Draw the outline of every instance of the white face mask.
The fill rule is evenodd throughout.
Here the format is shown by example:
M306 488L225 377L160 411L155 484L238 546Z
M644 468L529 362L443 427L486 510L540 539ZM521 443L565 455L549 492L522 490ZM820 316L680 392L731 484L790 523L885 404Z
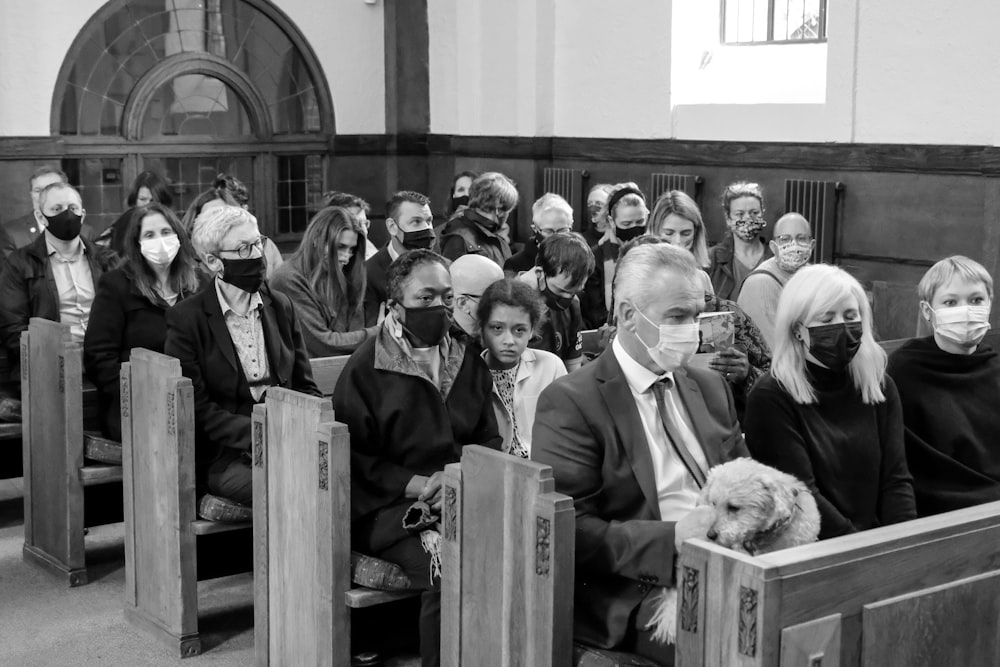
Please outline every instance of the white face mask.
M933 325L935 332L943 338L960 345L974 345L979 343L990 328L989 320L990 308L986 306L957 306L953 307L934 309Z
M141 253L146 260L152 264L162 266L170 265L178 253L180 245L179 238L175 235L169 235L157 238L145 239L140 240L140 247Z
M653 322L640 311L635 309L648 323L659 328L659 341L653 346L646 346L647 351L654 363L665 372L671 372L685 366L697 351L700 340L700 328L698 322L693 322L685 324L665 324L657 325ZM646 345L640 336L639 341Z

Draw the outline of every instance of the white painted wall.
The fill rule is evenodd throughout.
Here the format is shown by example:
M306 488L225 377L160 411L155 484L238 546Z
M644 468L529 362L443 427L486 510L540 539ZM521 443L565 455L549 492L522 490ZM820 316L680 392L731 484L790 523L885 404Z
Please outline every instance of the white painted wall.
M277 4L299 28L316 53L329 82L333 99L337 133L342 134L384 133L385 129L384 44L383 7L383 0L370 5L362 0L280 0ZM63 0L44 2L0 0L0 136L49 136L51 101L58 73L69 47L88 19L104 4L103 0Z
M979 144L1000 145L1000 75L1000 42L990 34L1000 21L1000 4L993 0L965 0L960 10L939 0L896 2L829 1L827 44L728 46L719 44L719 0L483 0L429 0L431 125L433 132L478 135L558 136L697 139L708 140ZM551 81L551 97L545 98L545 84Z

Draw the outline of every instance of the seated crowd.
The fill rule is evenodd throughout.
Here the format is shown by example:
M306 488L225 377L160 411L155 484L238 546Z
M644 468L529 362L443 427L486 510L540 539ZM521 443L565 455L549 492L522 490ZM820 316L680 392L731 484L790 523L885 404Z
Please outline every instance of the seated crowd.
M794 475L815 494L823 539L1000 499L1000 454L990 445L1000 393L1000 355L983 341L989 327L994 282L981 264L962 256L935 263L919 283L920 313L934 334L910 340L889 356L876 341L870 304L860 282L839 267L809 263L815 246L809 221L791 212L777 220L767 241L763 191L753 183L733 183L721 197L729 231L722 242L709 250L702 215L691 196L671 190L650 204L636 183L594 186L588 197L587 228L575 234L573 209L563 198L548 192L532 206L531 239L513 254L507 218L518 202L517 186L503 174L462 172L453 182L447 223L435 228L430 199L414 191L397 191L386 206L387 244L377 249L369 242L369 203L350 193L330 192L287 261L261 232L242 183L224 175L179 218L156 174L141 175L128 199L129 211L91 242L79 194L59 172L48 170L32 179L39 184L31 226L40 231L7 253L0 283L0 341L16 364L19 336L33 316L66 323L84 347L86 375L99 390L106 437L121 439L118 370L135 346L176 356L194 388L198 490L242 504L252 503L251 412L273 386L319 395L308 359L351 354L332 397L337 418L349 426L352 453L352 548L397 564L422 593L419 627L423 665L440 664L440 568L436 545L444 466L459 461L465 445L478 444L552 466L557 490L574 498L576 511L575 639L596 647L628 651L671 665L673 648L651 638L652 588L672 584L677 556L687 538L711 536L711 513L695 504L710 467L746 455ZM703 314L729 318L730 344L704 347ZM601 328L605 345L595 359L584 354L584 330ZM431 517L418 530L404 524L404 516L416 504Z

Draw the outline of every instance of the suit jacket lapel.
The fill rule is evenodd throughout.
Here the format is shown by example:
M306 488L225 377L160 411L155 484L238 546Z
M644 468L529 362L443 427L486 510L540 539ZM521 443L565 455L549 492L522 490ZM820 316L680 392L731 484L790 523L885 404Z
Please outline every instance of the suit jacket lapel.
M202 292L204 310L208 318L209 326L218 346L231 366L238 374L242 374L242 368L236 358L235 350L230 333L226 325L214 286L210 286Z
M599 366L596 375L599 390L608 408L609 414L630 463L634 475L651 511L656 518L660 519L659 503L651 455L649 451L647 439L629 386L610 345L596 361Z
M700 429L699 425L711 423L711 418L702 393L698 385L682 368L673 372L679 394L688 414L693 429L704 454L709 468L721 463L719 451L709 445Z

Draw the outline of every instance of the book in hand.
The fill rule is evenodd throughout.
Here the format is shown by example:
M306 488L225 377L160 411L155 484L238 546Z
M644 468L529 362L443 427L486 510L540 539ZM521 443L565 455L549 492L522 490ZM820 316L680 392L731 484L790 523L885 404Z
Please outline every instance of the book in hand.
M698 317L700 342L698 351L687 365L691 366L711 370L709 363L717 353L731 348L734 343L735 320L732 311L702 313Z

